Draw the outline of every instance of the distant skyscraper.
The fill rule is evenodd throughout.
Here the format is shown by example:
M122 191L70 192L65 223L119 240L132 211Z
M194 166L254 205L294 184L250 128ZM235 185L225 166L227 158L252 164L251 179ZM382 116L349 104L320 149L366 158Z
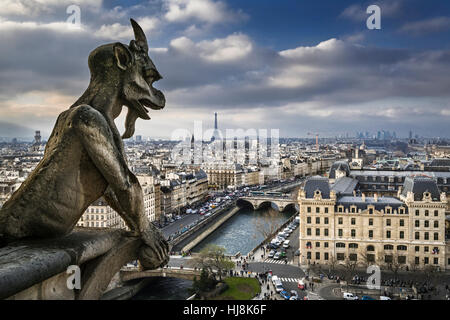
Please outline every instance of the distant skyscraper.
M41 143L41 138L40 131L35 131L35 135L34 137L35 141L33 142L37 143Z
M136 142L142 142L142 136L141 135L137 135L136 138Z
M409 139L411 140L413 137L413 133L411 129L409 132Z

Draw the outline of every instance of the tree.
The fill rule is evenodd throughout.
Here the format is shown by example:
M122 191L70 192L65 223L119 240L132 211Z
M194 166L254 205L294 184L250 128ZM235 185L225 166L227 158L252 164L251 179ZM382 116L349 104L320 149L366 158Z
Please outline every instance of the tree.
M225 256L226 249L223 247L212 244L210 244L200 251L200 253L191 260L189 262L190 265L196 267L207 270L212 275L216 270L219 275L219 279L221 282L223 272L234 268L234 263L229 257Z
M254 219L254 223L255 229L257 233L252 236L254 237L258 237L258 235L262 236L264 240L270 237L277 231L280 226L280 223L274 221L280 215L277 211L270 207L266 213L259 216L258 219Z
M331 254L328 264L329 268L329 273L334 273L336 269L336 267L338 263L338 262L335 256Z
M351 260L349 257L346 257L345 262L343 265L345 269L346 279L347 287L348 289L348 284L357 266L358 262L356 261Z

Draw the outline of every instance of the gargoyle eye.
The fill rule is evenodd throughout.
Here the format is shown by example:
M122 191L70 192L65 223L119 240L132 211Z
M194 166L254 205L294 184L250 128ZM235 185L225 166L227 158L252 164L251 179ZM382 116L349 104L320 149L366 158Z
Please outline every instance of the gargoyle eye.
M144 67L143 72L144 77L148 78L152 78L155 82L156 81L162 78L158 71L156 69L152 68L145 68Z

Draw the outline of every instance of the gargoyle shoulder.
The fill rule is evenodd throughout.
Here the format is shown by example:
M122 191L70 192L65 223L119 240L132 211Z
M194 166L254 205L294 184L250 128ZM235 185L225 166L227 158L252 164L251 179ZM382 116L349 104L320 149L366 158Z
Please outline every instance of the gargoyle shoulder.
M70 120L72 124L73 129L91 128L102 129L109 131L110 129L108 123L103 114L94 108L88 105L81 105L74 107L71 111L70 116Z

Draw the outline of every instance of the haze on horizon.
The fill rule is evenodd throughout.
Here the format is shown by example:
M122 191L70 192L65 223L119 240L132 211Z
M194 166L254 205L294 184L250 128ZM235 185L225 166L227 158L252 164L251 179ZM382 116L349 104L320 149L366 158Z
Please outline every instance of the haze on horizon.
M88 54L101 44L118 41L128 44L133 37L128 18L133 17L141 24L149 39L150 55L164 78L155 85L166 94L167 104L164 110L150 112L151 121L137 120L136 135L168 138L178 127L193 131L194 121L202 121L204 129L213 128L214 112L219 114L219 128L280 129L280 137L306 137L308 132L318 133L322 136L332 136L360 131L375 133L379 130L396 131L398 136L407 137L409 130L426 137L450 137L450 36L450 3L444 0L422 1L418 0L366 1L279 1L193 0L110 1L94 0L2 0L0 17L0 136L31 136L34 130L41 130L43 138L49 135L59 113L68 108L84 91L89 83ZM366 8L372 4L380 5L382 12L382 30L366 29ZM67 23L67 6L77 4L81 10L81 28L71 28ZM122 132L124 119L123 115L116 122Z

